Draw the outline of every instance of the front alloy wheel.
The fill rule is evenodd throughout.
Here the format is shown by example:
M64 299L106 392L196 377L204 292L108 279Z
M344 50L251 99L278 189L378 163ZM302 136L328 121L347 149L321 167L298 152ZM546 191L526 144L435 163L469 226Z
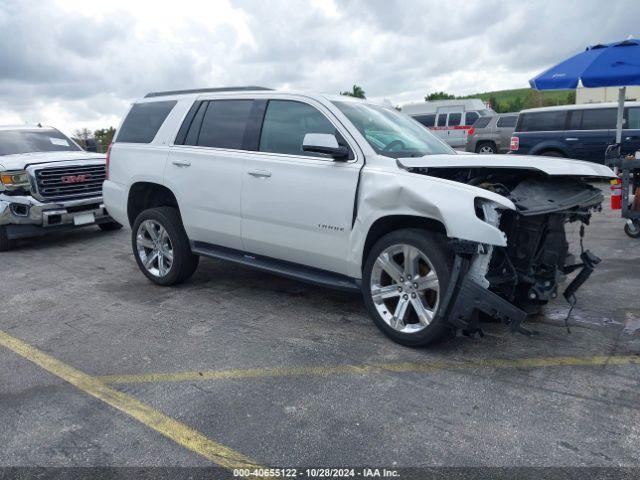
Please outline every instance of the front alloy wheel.
M441 305L441 298L448 286L453 256L447 246L443 235L422 229L410 228L393 231L379 239L369 252L363 270L362 286L364 302L374 322L385 334L398 343L409 346L421 346L435 342L452 329L438 313Z
M422 330L432 322L439 306L440 290L440 285L437 273L427 256L416 247L406 244L396 244L385 249L378 255L373 268L370 284L370 290L373 302L380 316L390 327L399 332L411 334Z
M139 225L136 236L136 244L139 257L145 269L152 275L156 277L165 277L171 268L173 263L173 246L166 230L161 224L154 220L145 220Z

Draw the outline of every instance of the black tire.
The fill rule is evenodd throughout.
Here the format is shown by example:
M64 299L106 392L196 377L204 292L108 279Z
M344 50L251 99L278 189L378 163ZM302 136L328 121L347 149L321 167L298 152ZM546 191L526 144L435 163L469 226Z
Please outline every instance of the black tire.
M537 154L541 156L553 157L564 158L568 158L563 153L556 150L547 150Z
M163 286L168 286L181 283L188 279L195 272L200 258L192 253L187 235L185 231L177 209L170 207L157 207L142 211L135 220L132 229L132 247L136 261L140 269L153 283ZM137 233L142 223L147 220L152 220L162 226L167 232L173 251L173 262L167 273L163 276L153 275L144 265L139 255L137 245Z
M98 224L99 228L103 231L113 231L118 230L122 228L122 225L114 221L111 221L107 222Z
M627 222L624 227L624 231L629 237L634 238L640 238L640 221L634 219L633 223L633 227L631 227Z
M6 226L0 226L0 252L8 251L9 250L13 247L13 243L8 237Z
M479 153L490 154L495 154L497 153L497 149L496 145L492 142L488 142L484 141L485 142L479 142L476 146L476 150L475 148L476 153L481 154ZM481 152L482 148L489 149L492 151L487 151Z
M371 279L374 266L379 255L388 248L398 244L407 244L416 248L429 259L438 277L441 300L450 281L453 255L446 246L444 236L421 229L402 229L390 233L384 236L373 246L366 259L363 271L362 291L365 305L373 321L382 332L397 343L410 347L424 346L434 343L451 333L453 329L437 313L432 321L421 330L413 333L403 333L391 327L384 319L378 311L372 297L371 288Z

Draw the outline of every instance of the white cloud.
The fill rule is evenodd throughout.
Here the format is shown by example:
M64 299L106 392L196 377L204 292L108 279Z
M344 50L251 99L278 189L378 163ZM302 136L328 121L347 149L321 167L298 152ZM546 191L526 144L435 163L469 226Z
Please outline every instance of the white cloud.
M603 5L601 0L504 2L493 0L413 0L298 0L284 1L240 0L160 2L145 0L112 0L104 3L91 0L0 0L0 123L43 121L69 131L84 127L93 129L117 124L130 102L148 91L213 86L253 84L282 88L336 93L358 83L371 99L389 98L394 104L418 100L430 91L442 90L462 95L496 89L526 87L528 78L589 44L620 39L635 31L640 5L636 0L620 0Z

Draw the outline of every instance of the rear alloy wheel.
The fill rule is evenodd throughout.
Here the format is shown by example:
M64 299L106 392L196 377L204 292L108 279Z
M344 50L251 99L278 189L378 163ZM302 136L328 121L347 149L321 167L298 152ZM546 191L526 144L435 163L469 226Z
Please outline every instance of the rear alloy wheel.
M410 346L426 345L439 339L447 329L442 325L442 321L437 315L442 296L448 285L450 272L448 256L441 240L438 236L423 230L408 229L391 233L382 238L373 248L366 263L363 278L363 291L366 305L376 325L386 334L398 343Z
M136 262L143 273L154 283L165 286L181 283L192 275L197 267L199 258L191 252L188 239L177 210L170 207L158 207L143 211L137 218L132 228L132 245Z
M496 152L496 148L493 144L489 143L482 143L476 148L477 153L482 154L495 154Z

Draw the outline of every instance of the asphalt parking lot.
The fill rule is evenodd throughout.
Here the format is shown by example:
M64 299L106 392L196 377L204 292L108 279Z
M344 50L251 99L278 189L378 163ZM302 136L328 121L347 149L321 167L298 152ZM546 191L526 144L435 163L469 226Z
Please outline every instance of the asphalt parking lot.
M595 215L584 244L604 260L579 295L568 335L563 323L569 307L560 298L527 326L540 334L529 337L510 333L500 324L487 324L484 338L457 337L430 349L409 349L388 341L371 323L358 296L312 286L204 258L193 280L176 288L154 287L138 270L132 256L128 230L104 233L95 228L26 241L17 250L0 255L1 300L0 329L0 466L224 466L228 471L245 466L304 467L560 466L639 467L640 458L640 241L626 237L619 214L608 211Z

